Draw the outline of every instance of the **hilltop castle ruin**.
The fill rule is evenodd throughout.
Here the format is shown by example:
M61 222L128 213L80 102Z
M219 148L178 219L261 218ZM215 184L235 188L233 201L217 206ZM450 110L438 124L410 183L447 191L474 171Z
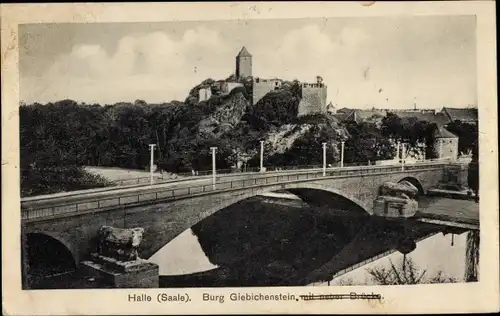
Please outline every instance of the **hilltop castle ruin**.
M277 78L269 79L264 79L252 76L252 56L244 46L236 57L235 78L236 76L236 82L225 82L220 84L221 86L217 88L224 94L228 94L234 88L244 86L240 81L251 78L253 87L252 104L254 105L268 93L272 91L281 89L283 84L282 80ZM327 96L327 87L323 82L322 77L317 76L315 83L300 83L302 97L298 109L298 116L321 113L327 114L327 106L326 102ZM206 101L212 97L212 87L210 85L200 87L198 101Z
M327 96L327 86L323 83L323 79L318 75L315 83L301 83L302 97L298 110L298 116L319 113L327 114L327 106L326 102ZM253 103L254 105L268 93L281 88L283 83L281 79L264 79L257 77L253 77ZM252 76L252 56L244 46L236 57L236 79L241 80Z

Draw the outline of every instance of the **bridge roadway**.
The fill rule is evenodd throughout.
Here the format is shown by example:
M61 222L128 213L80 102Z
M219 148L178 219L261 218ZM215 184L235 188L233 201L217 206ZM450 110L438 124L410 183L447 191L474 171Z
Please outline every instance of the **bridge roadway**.
M30 197L21 199L22 221L42 220L56 216L70 216L89 211L95 212L112 208L132 206L157 201L173 200L213 193L217 191L230 190L268 184L274 184L296 180L313 180L323 177L323 169L305 169L303 170L288 170L284 171L223 174L216 176L216 184L214 189L211 177L203 176L198 179L181 179L153 185L137 185L103 188L68 192ZM326 176L359 176L373 173L396 172L401 170L401 164L386 166L364 166L337 168L327 168ZM431 167L446 166L447 162L423 162L409 165L405 165L405 171L424 169Z

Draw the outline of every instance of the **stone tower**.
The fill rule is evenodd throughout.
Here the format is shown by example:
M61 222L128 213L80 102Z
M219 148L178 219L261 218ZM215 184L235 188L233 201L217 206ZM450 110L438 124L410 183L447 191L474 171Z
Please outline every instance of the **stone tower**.
M241 51L239 53L236 57L236 78L239 79L245 78L249 76L252 76L252 56L245 47L242 47Z
M326 103L327 95L327 86L323 82L323 77L317 76L316 83L301 83L302 97L299 103L298 110L298 116L314 114L319 113L327 114L327 107Z

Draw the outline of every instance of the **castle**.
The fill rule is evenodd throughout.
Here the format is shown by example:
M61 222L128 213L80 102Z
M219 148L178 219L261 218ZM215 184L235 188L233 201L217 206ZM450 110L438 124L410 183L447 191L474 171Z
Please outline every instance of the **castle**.
M298 109L298 116L319 113L327 114L327 106L326 102L327 96L327 86L323 83L323 79L318 75L315 83L301 83L301 87L302 97ZM253 77L253 100L252 102L254 105L268 93L275 90L279 90L282 86L283 82L279 79L262 79L258 77ZM244 46L236 57L236 72L235 72L237 80L241 80L252 76L252 56Z
M254 105L268 93L272 91L281 89L283 84L282 79L264 79L257 77L253 77L252 72L252 56L244 46L236 57L235 77L238 82L228 82L220 89L224 93L228 93L236 87L242 86L241 81L251 77L253 89L252 104ZM326 102L327 96L327 86L323 83L323 79L318 75L315 83L300 83L302 96L298 109L298 116L320 113L327 114L327 106ZM211 86L199 88L199 101L207 101L212 95Z

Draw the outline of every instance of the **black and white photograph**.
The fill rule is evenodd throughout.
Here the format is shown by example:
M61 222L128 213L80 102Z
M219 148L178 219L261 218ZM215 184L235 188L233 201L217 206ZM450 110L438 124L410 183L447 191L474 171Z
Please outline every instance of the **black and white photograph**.
M352 295L351 286L363 287L405 285L475 283L488 276L480 268L481 237L480 206L484 203L480 188L480 110L482 105L478 100L478 20L475 14L259 18L74 23L24 23L18 25L18 130L8 130L19 135L19 183L11 182L20 192L20 229L17 237L22 291L34 292L46 290L147 289L181 290L163 298L169 301L300 301L308 297L285 293L286 287L301 287L312 301L314 289ZM193 296L182 289L239 288L250 290L263 287L281 289L283 294L242 294ZM128 294L128 301L144 301L146 294ZM249 3L249 10L264 10Z

